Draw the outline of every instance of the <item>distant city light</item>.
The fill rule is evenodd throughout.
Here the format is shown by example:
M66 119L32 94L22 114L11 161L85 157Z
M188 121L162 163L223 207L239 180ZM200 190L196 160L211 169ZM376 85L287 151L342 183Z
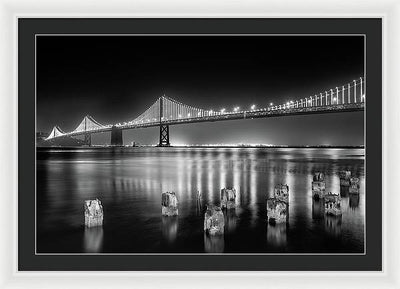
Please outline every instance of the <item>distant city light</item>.
M273 103L272 102L268 105L273 106Z
M236 112L241 108L239 107L235 107L234 110L234 112Z
M251 106L251 110L254 110L256 107L256 105L254 104L252 105Z

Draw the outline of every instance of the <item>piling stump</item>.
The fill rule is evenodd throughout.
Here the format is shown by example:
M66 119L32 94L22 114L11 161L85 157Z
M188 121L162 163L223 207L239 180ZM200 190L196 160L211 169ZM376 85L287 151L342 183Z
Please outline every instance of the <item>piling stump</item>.
M101 201L96 198L97 199L91 200L85 200L84 206L85 224L86 227L91 227L102 226L103 224L103 207Z
M341 207L340 202L341 204L341 199L339 195L337 194L329 193L325 195L325 214L329 216L341 216L342 214Z
M213 235L219 235L224 234L224 215L222 210L220 207L211 205L207 205L207 208L205 213L204 222L204 229L205 233L212 236Z
M344 171L340 171L339 174L340 182L340 186L350 186L351 171L350 171L342 170Z
M274 191L274 198L275 198L280 201L284 202L288 204L289 202L289 186L285 184L286 185L280 184L279 184L275 186Z
M220 196L221 208L224 209L234 209L236 205L235 203L236 201L236 190L233 188L224 188L222 189L221 190Z
M359 178L354 177L350 179L349 195L350 194L359 194L360 185L359 184L360 181Z
M164 192L166 193L162 193L162 203L161 201L162 208L162 215L165 216L174 216L178 215L178 200L176 195L175 192Z
M289 213L288 207L288 203L287 203L276 198L268 198L267 201L267 221L272 225L280 223L286 223L288 220L288 211Z
M320 199L324 198L325 194L326 184L324 178L324 174L319 172L314 174L312 184L312 194L314 199Z

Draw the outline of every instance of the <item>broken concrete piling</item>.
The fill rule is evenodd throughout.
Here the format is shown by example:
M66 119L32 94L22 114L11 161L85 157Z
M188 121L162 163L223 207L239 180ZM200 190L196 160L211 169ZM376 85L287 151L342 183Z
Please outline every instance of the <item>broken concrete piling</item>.
M314 174L312 184L312 194L314 199L320 199L324 198L325 194L326 182L325 184L324 174L319 172Z
M285 184L286 185L280 184L279 184L275 186L274 191L274 198L283 202L289 203L289 186Z
M162 215L165 216L174 216L178 215L178 200L176 195L175 192L164 192L166 193L162 193L162 199L161 203L162 207Z
M283 223L288 222L289 206L289 186L287 185L279 184L274 187L274 198L267 198L267 221L272 225L279 223Z
M340 216L342 215L341 206L341 199L339 195L338 194L334 194L330 192L331 193L326 194L325 197L325 214L329 216Z
M359 178L354 177L350 179L349 195L350 194L359 194L360 184L359 185L360 181Z
M268 198L267 201L267 218L268 222L272 225L280 223L286 223L288 220L288 203L285 202L275 198Z
M217 235L224 234L224 215L222 210L220 207L211 205L207 205L207 208L205 213L204 222L204 230L206 234L211 235Z
M340 186L350 186L351 171L349 171L343 170L339 172L340 184Z
M103 207L101 201L96 198L97 199L91 200L85 200L84 206L85 224L86 227L91 227L102 226L103 224Z
M221 208L224 209L234 209L236 205L235 203L236 201L236 190L233 188L224 188L222 189L221 190L220 196Z

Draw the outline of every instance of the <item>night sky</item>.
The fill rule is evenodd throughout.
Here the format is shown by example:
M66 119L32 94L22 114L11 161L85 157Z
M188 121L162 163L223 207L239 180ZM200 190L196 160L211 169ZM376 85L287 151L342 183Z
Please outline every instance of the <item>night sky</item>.
M53 125L58 125L65 131L72 131L80 122L85 115L89 114L102 124L110 124L132 120L140 114L163 94L183 103L200 108L218 110L225 108L230 111L236 106L246 108L255 103L258 107L267 107L270 102L277 104L306 97L347 83L364 75L364 39L360 36L37 36L37 131L50 132ZM171 144L242 143L288 145L363 145L364 131L364 116L362 112L299 116L193 124L170 126ZM158 128L124 131L124 143L129 144L132 140L142 144L154 144L158 142ZM110 133L92 136L92 144L110 143Z

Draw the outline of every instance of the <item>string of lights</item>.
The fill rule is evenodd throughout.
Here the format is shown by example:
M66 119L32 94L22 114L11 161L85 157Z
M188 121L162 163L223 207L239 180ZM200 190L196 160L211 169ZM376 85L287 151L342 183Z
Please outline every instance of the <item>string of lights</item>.
M247 113L267 112L271 112L318 107L331 107L355 104L365 102L365 81L363 77L360 78L341 86L333 88L318 94L294 100L288 100L287 102L276 105L272 103L265 107L259 107L255 104L250 105L248 109L243 110L237 105L230 112L225 108L218 110L208 110L187 105L173 99L164 95L160 97L140 115L132 121L110 125L103 125L98 122L89 115L85 117L74 131L66 133L57 126L53 127L48 139L69 135L76 135L82 133L94 132L109 129L114 126L121 128L131 128L143 126L155 125L174 122L208 120L212 118L220 117L226 119L230 116L238 117L243 115L245 119Z

